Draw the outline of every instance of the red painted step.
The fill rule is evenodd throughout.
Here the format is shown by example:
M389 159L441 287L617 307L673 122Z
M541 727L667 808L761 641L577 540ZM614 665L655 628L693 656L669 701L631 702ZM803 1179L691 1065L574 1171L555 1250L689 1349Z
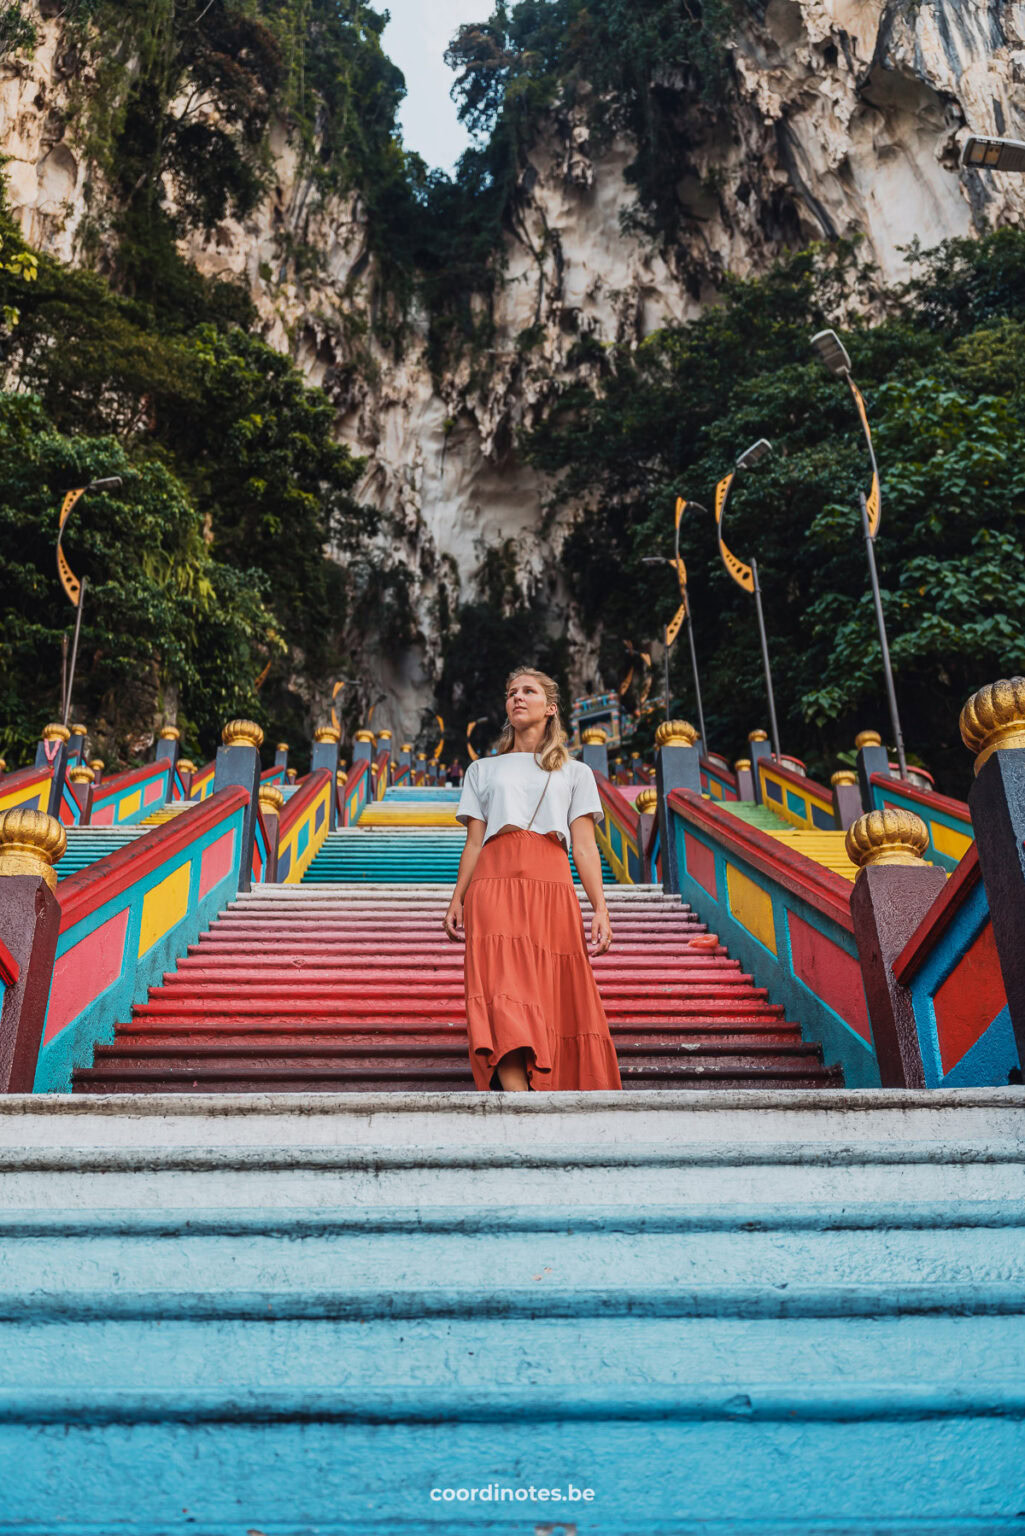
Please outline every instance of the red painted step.
M463 1008L463 949L444 938L440 920L446 891L405 893L401 886L367 893L335 885L326 897L304 890L253 893L224 913L118 1029L112 1044L97 1048L93 1065L74 1072L74 1092L178 1092L472 1091ZM800 1031L720 946L696 950L689 942L708 929L676 900L653 892L631 895L609 892L615 948L593 962L626 1088L842 1087L839 1070L823 1067L820 1048L801 1039ZM582 930L589 933L589 911L582 907Z

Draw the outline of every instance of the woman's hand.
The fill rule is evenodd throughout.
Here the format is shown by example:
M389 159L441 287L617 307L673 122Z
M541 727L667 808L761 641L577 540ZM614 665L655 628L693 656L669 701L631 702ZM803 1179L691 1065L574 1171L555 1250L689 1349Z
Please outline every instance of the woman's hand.
M453 897L443 920L444 929L450 941L465 943L465 931L463 927L463 904L461 899Z
M595 910L592 918L591 933L591 943L598 947L594 950L594 955L600 955L609 950L612 942L612 931L610 918L607 906L603 903L600 907Z

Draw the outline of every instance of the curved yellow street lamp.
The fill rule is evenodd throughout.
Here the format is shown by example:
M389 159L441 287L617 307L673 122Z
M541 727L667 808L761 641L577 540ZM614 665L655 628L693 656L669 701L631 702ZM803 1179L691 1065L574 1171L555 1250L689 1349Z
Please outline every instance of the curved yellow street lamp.
M810 344L825 367L835 376L845 380L853 397L863 429L872 468L872 482L869 497L859 493L863 529L892 727L894 734L901 778L907 779L907 763L896 695L873 544L881 521L881 490L879 473L864 399L852 378L850 358L836 333L830 329L815 334Z
M753 557L749 563L744 563L727 547L723 538L723 523L730 489L737 473L755 466L771 451L771 444L763 438L756 441L737 458L734 468L717 483L715 498L715 518L718 547L723 563L733 580L746 591L754 595L755 601L767 696L774 757L779 759L781 753L773 686L758 574L757 562Z
M124 482L120 476L91 480L87 485L71 490L65 495L59 517L56 553L58 575L66 594L76 611L76 616L69 674L66 679L63 691L62 712L62 724L67 725L70 709L87 577L79 578L73 573L62 548L63 533L70 514L82 496L91 491L120 488Z

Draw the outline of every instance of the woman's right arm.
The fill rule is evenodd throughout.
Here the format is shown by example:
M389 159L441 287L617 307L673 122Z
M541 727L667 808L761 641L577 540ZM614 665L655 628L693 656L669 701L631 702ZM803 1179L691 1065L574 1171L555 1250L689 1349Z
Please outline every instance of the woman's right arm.
M465 942L465 932L462 927L462 912L463 898L480 854L487 823L472 817L467 823L467 835L458 870L456 886L443 922L444 929L450 940L456 942Z

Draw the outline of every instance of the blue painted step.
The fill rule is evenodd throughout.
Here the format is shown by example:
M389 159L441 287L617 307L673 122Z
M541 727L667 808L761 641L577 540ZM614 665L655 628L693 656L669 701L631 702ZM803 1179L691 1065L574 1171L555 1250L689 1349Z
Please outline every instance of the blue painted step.
M1025 1425L1025 1208L1020 1201L1025 1091L785 1094L685 1094L449 1096L303 1098L86 1102L56 1096L0 1101L0 1533L4 1536L186 1536L386 1536L855 1536L996 1536L1019 1531ZM432 1501L431 1489L570 1489L593 1500Z
M132 826L123 828L66 828L67 850L56 866L58 882L74 874L127 845L149 829L139 826Z

